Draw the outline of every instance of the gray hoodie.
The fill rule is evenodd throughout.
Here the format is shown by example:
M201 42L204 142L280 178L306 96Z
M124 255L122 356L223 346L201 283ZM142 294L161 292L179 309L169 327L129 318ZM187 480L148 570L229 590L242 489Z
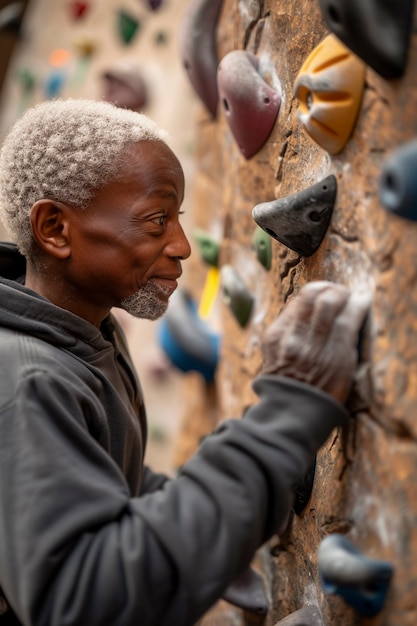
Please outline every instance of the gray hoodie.
M253 384L260 401L248 410L242 418L225 421L202 444L199 452L182 468L177 478L170 481L142 466L146 440L146 420L142 394L120 330L110 315L99 329L22 286L25 262L11 243L0 246L0 343L0 585L13 611L0 618L0 624L14 614L24 626L152 626L191 626L222 594L228 585L248 566L256 551L287 519L295 483L303 477L333 428L349 420L346 410L326 394L304 384L278 376L259 376Z

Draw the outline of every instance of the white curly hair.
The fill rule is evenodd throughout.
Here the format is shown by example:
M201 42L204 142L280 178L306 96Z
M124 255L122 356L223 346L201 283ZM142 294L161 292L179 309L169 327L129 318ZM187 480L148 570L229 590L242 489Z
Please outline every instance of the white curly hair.
M30 219L30 212L33 205L39 199L46 198L67 203L81 210L86 209L97 191L107 183L117 180L126 164L126 159L121 157L135 143L146 140L167 142L168 134L145 115L115 106L106 102L81 99L58 99L41 103L27 110L11 129L6 137L0 152L0 217L10 236L17 245L21 253L27 256L31 254L33 241Z

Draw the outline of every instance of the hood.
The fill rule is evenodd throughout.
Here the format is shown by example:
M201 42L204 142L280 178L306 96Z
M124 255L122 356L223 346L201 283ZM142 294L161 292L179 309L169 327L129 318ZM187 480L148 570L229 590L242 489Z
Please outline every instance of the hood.
M26 268L26 260L19 252L16 245L8 242L0 242L0 329L5 328L37 337L57 347L67 349L84 359L91 357L99 351L110 347L109 343L104 337L103 333L111 338L113 329L111 316L104 321L101 331L85 320L55 305L42 296L24 286L24 279Z

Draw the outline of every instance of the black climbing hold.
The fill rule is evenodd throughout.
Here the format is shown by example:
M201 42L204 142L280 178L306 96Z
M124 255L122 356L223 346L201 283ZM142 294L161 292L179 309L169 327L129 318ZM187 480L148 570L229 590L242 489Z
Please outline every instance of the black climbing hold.
M310 256L317 251L325 235L330 223L337 192L337 182L334 175L330 175L318 183L297 193L272 201L259 204L252 209L252 216L256 223L271 236L293 250L306 257Z
M322 13L329 29L349 48L378 73L386 79L397 78L403 75L406 66L413 20L413 10L414 0L403 0L397 3L390 0L319 0Z

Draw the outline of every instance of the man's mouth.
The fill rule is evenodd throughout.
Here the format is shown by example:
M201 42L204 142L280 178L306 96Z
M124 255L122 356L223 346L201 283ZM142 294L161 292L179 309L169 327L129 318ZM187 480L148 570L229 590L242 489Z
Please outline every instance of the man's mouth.
M166 295L170 295L178 288L178 284L177 279L171 278L153 277L152 282L161 288L161 292Z

